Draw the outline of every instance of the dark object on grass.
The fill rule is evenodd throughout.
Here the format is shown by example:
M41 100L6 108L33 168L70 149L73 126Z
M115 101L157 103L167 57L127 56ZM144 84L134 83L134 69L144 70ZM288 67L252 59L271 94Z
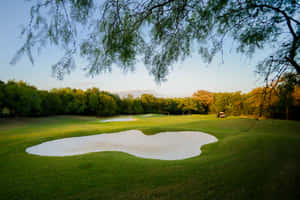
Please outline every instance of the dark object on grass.
M225 118L226 116L224 112L218 112L217 114L217 118Z

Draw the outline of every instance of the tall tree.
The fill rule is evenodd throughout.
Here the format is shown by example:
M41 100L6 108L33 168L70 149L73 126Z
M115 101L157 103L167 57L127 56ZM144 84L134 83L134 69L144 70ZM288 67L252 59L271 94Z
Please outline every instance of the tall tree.
M158 111L154 108L156 108L156 98L151 94L143 94L141 97L141 102L143 106L143 108L146 114L147 113L155 112Z
M44 47L49 44L58 46L65 50L65 55L52 67L60 79L65 73L69 73L75 66L74 55L78 53L89 61L85 69L92 75L102 72L111 71L111 66L115 63L125 70L132 70L137 59L142 57L144 62L157 81L165 80L171 65L179 60L184 59L191 54L193 46L202 55L205 61L210 62L217 52L222 52L224 40L229 38L236 42L238 52L251 55L258 49L269 47L274 51L258 64L259 72L269 79L279 78L285 71L295 71L300 74L299 54L300 38L299 1L295 0L182 0L107 0L103 1L89 0L47 0L43 1L35 1L31 7L29 23L22 32L26 39L23 45L12 60L12 64L16 62L25 52L33 63L32 48Z
M4 82L0 80L0 117L2 113L2 109L3 109L5 102L4 104L5 98L4 91L5 83Z
M133 108L134 114L140 114L144 113L144 110L141 102L140 99L136 98L135 100L134 98L133 104Z
M37 115L40 114L41 109L40 105L41 101L40 97L36 88L28 85L24 82L21 81L19 82L8 81L4 89L4 92L6 100L6 105L12 114L27 116Z
M295 99L296 99L293 95L295 92L295 88L300 85L300 75L298 75L290 73L286 73L282 78L280 81L279 86L279 92L280 102L285 108L286 119L289 119L289 114L291 106L295 103Z
M134 100L132 95L128 95L127 97L123 99L121 106L122 112L124 114L132 114L134 113L133 108L133 104Z
M206 113L208 113L209 109L210 106L212 105L214 97L213 93L210 92L205 90L198 90L197 92L193 93L193 98L197 100L202 104L204 108Z
M102 116L106 116L115 115L117 111L117 105L114 99L114 98L107 94L103 92L102 91L99 95L99 101L100 99L99 106L97 113L98 114Z
M198 101L192 98L186 97L187 98L182 98L179 100L179 104L178 105L181 109L183 114L187 113L190 114L195 113L199 113L203 112L203 110L201 106L200 107Z
M88 110L89 114L96 114L99 108L99 93L100 93L98 89L96 88L91 88L93 89L88 89L86 93L87 93L87 102Z

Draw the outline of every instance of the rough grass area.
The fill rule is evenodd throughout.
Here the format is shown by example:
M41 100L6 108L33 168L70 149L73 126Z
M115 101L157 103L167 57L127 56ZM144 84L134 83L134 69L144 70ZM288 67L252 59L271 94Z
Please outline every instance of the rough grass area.
M0 119L0 199L54 199L58 200L75 199L172 199L300 199L300 122L273 120L261 120L238 118L216 119L214 115L193 115L191 116L172 116L138 117L138 121L123 122L99 123L99 118L91 117L63 116L36 118ZM139 158L121 152L103 152L67 157L44 157L27 154L25 148L49 140L67 137L89 135L107 132L114 132L138 128L146 134L153 134L164 131L200 131L212 134L218 138L219 142L203 146L201 155L190 159L175 161L164 161Z

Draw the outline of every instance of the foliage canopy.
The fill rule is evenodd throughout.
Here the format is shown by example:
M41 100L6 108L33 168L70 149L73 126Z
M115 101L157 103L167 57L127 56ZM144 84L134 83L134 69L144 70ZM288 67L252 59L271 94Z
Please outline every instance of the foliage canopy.
M172 65L180 59L184 59L191 54L194 47L207 63L218 53L223 51L224 40L231 39L236 42L238 52L252 55L257 49L261 49L267 46L272 48L273 52L258 64L259 72L266 77L279 78L284 72L293 71L300 73L299 55L300 37L299 2L295 0L201 0L105 0L104 2L92 0L35 0L31 8L29 24L22 32L26 40L24 44L12 60L14 64L25 52L33 64L32 49L44 47L50 44L64 49L65 55L52 67L58 77L62 78L66 73L70 73L75 66L74 56L79 54L89 62L84 69L92 75L112 70L112 64L116 64L124 70L134 70L134 63L141 59L158 82L166 79Z
M85 91L78 89L65 88L53 89L50 91L40 90L21 81L20 82L8 81L7 83L0 81L0 117L15 116L41 116L66 114L79 115L88 115L107 116L123 114L144 114L148 113L169 114L202 114L224 112L228 115L251 115L278 118L295 119L299 119L300 105L300 76L293 74L285 74L283 78L276 88L254 88L251 92L244 94L237 92L214 93L204 90L200 90L194 93L193 97L177 98L160 98L156 97L151 94L142 94L141 97L134 97L130 95L121 99L118 95L103 91L101 91L97 88L92 88Z

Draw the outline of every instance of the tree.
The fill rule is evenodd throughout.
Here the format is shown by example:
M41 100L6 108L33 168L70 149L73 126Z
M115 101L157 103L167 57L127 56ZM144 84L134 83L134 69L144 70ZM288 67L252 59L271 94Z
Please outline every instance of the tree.
M245 107L247 111L249 110L247 106L244 106L246 100L243 96L239 90L238 92L228 93L216 93L214 94L213 109L217 112L225 112L226 114L239 115L240 115L245 111L244 108ZM255 99L256 100L257 100L256 96Z
M293 104L295 106L299 106L300 108L300 86L298 85L295 89L295 90L292 95L293 97L293 101L294 99Z
M179 102L175 99L169 98L167 99L166 100L166 111L171 114L180 114L182 113L179 107Z
M232 39L237 45L237 51L251 56L256 50L271 46L273 52L257 65L260 73L269 79L278 79L285 71L295 71L300 74L299 54L300 38L299 2L295 0L202 0L158 0L154 1L142 0L107 0L103 2L94 0L46 0L34 2L31 8L29 23L22 32L26 40L11 62L15 63L25 52L33 64L32 48L46 47L48 44L57 46L64 49L65 54L53 67L58 77L62 78L65 73L70 73L75 66L74 55L79 54L88 60L88 64L85 69L92 75L102 72L111 71L112 64L116 64L125 70L133 70L137 59L142 57L144 62L157 81L165 80L171 65L180 60L184 59L191 54L193 47L197 49L206 62L210 62L217 52L223 52L223 44L226 39ZM77 34L83 30L86 32Z
M4 108L5 102L4 104L5 98L4 91L5 83L4 82L0 80L0 115L1 117L3 106Z
M156 108L155 110L156 104L156 98L151 94L142 94L141 97L141 101L143 108L146 114L147 113L151 113L156 112Z
M134 100L132 95L128 95L127 97L123 99L121 106L122 112L124 114L133 114L134 112L133 108L133 104Z
M9 81L6 83L0 81L0 101L1 117L10 116L33 116L63 114L90 114L104 116L120 114L127 114L158 113L169 114L199 114L210 113L225 111L227 115L252 115L264 117L299 120L300 104L300 75L288 73L281 78L276 87L262 87L253 89L250 93L242 94L240 92L222 93L198 92L194 93L194 97L180 98L156 98L152 95L148 94L144 94L139 98L134 98L129 94L127 98L121 99L116 95L95 88L84 90L67 88L57 89L53 89L50 91L39 90L21 81L19 82ZM205 98L199 98L208 94L213 97L213 101L209 100L210 105L207 110Z
M101 92L99 95L99 101L100 99L99 105L99 109L98 107L97 114L98 114L102 116L110 116L116 114L117 110L117 105L113 97L112 97L106 93L105 92Z
M250 110L250 114L255 115L259 117L265 116L266 117L271 117L275 115L273 114L278 114L278 110L276 110L278 107L279 100L279 96L277 95L277 91L274 91L274 89L269 87L270 88L261 87L260 88L256 88L251 91L248 95L248 97L246 101L248 105L248 109Z
M135 114L140 114L144 113L144 110L141 102L140 99L137 98L133 100L133 104L132 107L133 105L133 110Z
M99 93L100 93L98 89L96 88L91 88L93 89L88 89L86 93L87 93L87 100L88 112L91 114L96 114L99 108Z
M63 109L63 106L61 100L58 95L57 93L53 92L44 91L40 91L38 92L41 99L41 115L51 115L58 114L62 113Z
M121 112L121 97L120 99L119 95L110 93L107 94L112 97L114 100L116 104L115 114L120 114Z
M84 91L79 89L73 89L72 92L73 93L74 101L72 102L74 107L73 112L74 113L79 114L83 114L85 112L87 105L87 101L86 96Z
M188 97L186 98L182 98L179 100L179 104L178 105L182 111L183 114L187 113L189 114L196 113L200 113L204 111L205 110L201 110L201 108L198 103L198 101L192 98L188 98Z
M214 110L217 112L226 112L224 111L228 112L228 110L226 110L226 106L228 109L228 103L227 98L228 100L226 93L216 93L214 96Z
M231 97L232 105L232 114L236 116L240 115L242 114L243 106L242 96L240 91L232 93L232 99Z
M279 86L279 92L280 104L285 107L286 120L287 119L289 119L289 113L290 109L295 103L296 98L295 97L293 94L295 94L295 88L300 85L300 75L298 75L290 73L287 73L283 75L282 80L281 78L278 88Z
M193 98L199 101L203 106L205 110L204 112L208 113L209 109L210 106L212 105L214 97L213 93L210 92L205 90L198 90L197 92L193 93Z
M41 109L40 105L41 101L40 97L36 88L28 85L26 83L21 81L17 82L12 81L8 81L4 89L4 93L6 98L6 105L12 115L31 116L40 114Z

